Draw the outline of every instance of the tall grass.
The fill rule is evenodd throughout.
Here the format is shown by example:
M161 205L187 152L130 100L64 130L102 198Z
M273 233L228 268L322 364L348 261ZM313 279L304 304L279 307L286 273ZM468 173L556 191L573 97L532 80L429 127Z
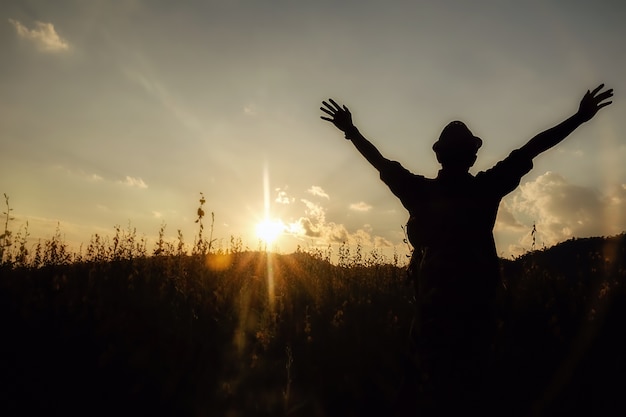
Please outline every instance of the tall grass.
M408 336L413 314L413 295L398 255L389 260L379 252L340 246L335 256L331 248L299 249L288 255L244 249L241 240L233 237L226 246L212 236L213 212L208 232L205 228L204 196L200 199L197 222L199 230L189 251L180 231L175 241L166 240L164 223L152 250L134 228L115 226L113 238L96 235L77 253L69 252L58 229L50 239L26 248L27 230L9 234L11 210L7 203L0 270L0 328L4 329L0 352L2 388L0 402L3 415L121 415L327 416L390 415L403 385L408 357ZM532 252L513 261L503 261L504 284L498 293L500 330L497 346L504 390L493 397L503 407L503 415L548 414L585 410L609 414L623 407L621 394L626 382L608 383L609 379L626 371L624 319L626 263L626 235L605 239L571 241L550 250Z

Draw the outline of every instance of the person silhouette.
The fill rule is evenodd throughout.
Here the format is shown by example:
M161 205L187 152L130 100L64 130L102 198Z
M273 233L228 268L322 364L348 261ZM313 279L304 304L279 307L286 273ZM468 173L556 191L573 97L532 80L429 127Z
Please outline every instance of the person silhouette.
M441 167L436 179L411 173L398 162L385 158L373 144L363 136L353 123L350 110L332 99L323 102L321 119L333 123L379 173L381 178L408 211L409 217L406 227L408 239L414 248L407 272L415 287L416 313L412 334L415 350L415 364L418 369L416 387L419 393L418 403L425 415L447 415L472 409L486 414L489 407L486 392L490 385L489 371L493 357L491 349L495 332L495 304L500 275L499 261L493 236L493 229L501 199L517 187L522 177L532 169L534 158L562 141L579 126L593 118L600 109L611 104L612 89L602 91L604 83L584 95L575 114L559 124L539 134L491 168L474 176L468 172L475 162L482 142L462 121L453 121L445 126L432 148Z

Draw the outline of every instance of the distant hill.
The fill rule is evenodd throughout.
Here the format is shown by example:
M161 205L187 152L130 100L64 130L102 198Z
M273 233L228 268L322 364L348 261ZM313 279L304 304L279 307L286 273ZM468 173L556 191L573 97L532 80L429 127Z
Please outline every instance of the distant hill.
M513 260L502 260L503 270L503 276L518 276L522 271L529 272L526 268L532 265L534 270L541 270L544 275L572 277L607 275L616 275L623 274L626 267L626 232L615 236L607 237L573 238L549 248L529 252Z

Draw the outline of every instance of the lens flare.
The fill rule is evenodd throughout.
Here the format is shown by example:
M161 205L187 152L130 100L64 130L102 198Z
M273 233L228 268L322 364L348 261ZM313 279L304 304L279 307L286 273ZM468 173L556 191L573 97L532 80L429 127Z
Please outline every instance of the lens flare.
M286 230L286 227L282 221L278 220L273 220L267 219L257 224L256 229L256 234L265 244L270 245Z

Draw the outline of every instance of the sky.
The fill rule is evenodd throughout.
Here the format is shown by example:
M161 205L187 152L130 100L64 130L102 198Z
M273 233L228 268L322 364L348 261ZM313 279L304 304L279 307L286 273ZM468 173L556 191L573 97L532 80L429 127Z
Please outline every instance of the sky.
M320 102L331 97L350 108L355 125L387 158L399 161L414 173L434 178L440 168L431 149L443 127L452 120L461 119L484 142L471 173L488 169L537 134L574 114L584 93L602 83L615 90L614 102L556 147L534 159L534 169L522 179L520 186L503 200L494 231L499 256L513 257L532 249L531 229L536 224L536 247L546 247L574 237L607 236L626 231L626 104L625 3L616 0L580 1L551 0L533 1L388 1L210 0L204 1L3 0L0 9L0 191L10 198L13 231L28 226L31 243L52 237L57 227L68 246L86 245L94 234L112 237L116 224L154 242L161 226L172 239L180 229L188 244L193 244L200 194L205 196L205 230L214 214L213 237L227 248L231 235L253 250L261 246L257 225L267 220L281 227L271 249L288 254L297 248L335 248L343 242L386 253L407 253L403 229L409 214L350 143L332 125L320 119Z

